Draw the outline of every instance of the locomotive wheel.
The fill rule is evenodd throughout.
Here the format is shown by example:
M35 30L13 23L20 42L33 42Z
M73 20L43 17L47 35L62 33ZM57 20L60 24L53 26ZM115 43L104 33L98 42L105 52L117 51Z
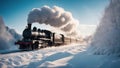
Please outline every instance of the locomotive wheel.
M40 48L39 47L39 42L37 40L32 46L32 50Z
M32 50L32 45L28 45L28 50Z
M47 46L51 47L53 44L53 42L49 41L48 40L48 45Z
M20 49L24 49L25 48L24 45L20 45L19 48Z
M31 46L32 50L34 50L34 45Z
M46 46L42 45L41 44L40 49L45 48L45 47Z

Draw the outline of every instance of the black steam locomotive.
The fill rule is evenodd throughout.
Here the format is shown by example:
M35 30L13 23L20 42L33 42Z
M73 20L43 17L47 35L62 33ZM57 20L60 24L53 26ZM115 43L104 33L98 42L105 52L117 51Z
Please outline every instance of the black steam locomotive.
M18 40L18 41L14 43L17 45L19 45L19 49L24 50L32 50L42 48L54 46L58 46L64 44L65 40L64 41L65 38L63 34L57 34L59 35L58 37L56 33L52 33L52 32L48 30L44 30L38 29L35 27L34 26L32 30L31 28L31 24L28 24L28 25L25 30L24 29L22 36L23 34L23 39L22 40Z

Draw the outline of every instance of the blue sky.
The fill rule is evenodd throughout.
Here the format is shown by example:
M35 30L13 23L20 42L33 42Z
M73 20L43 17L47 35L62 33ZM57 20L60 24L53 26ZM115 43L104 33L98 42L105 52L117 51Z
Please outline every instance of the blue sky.
M94 25L98 24L99 21L103 14L105 7L109 4L109 0L0 0L0 16L2 16L4 20L6 25L17 30L17 32L20 32L20 34L25 27L27 23L27 15L28 15L30 10L32 10L32 8L39 8L45 5L47 5L51 7L55 5L63 8L67 11L69 11L74 15L72 16L80 21L80 24Z

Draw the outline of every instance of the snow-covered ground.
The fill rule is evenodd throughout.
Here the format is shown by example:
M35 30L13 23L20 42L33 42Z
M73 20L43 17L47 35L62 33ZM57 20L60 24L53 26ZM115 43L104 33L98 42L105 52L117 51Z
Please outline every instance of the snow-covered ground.
M17 68L21 67L20 68L26 67L29 68L44 67L60 67L69 66L67 65L69 61L69 60L73 58L75 54L76 54L85 50L85 46L81 45L73 44L69 45L66 45L58 47L51 47L38 50L32 51L17 52L5 54L0 54L0 68L9 67L7 68L19 67Z
M120 57L119 56L115 56L99 55L95 55L91 54L91 52L86 51L86 45L70 44L72 45L68 45L57 47L51 47L38 50L32 51L17 52L5 54L0 54L0 68L120 68L120 64L119 66L120 61Z

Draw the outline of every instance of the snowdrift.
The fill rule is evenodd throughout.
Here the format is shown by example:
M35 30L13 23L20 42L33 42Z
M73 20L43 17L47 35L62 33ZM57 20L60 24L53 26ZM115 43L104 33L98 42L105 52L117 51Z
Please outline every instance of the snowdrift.
M20 39L22 37L13 29L11 29L5 26L4 22L1 16L0 19L0 50L7 50L16 48L16 46L14 44L15 40Z
M111 1L109 5L106 9L103 17L97 29L92 41L90 45L92 45L87 49L92 50L90 51L96 54L101 54L112 55L110 54L120 55L120 0L111 0Z

